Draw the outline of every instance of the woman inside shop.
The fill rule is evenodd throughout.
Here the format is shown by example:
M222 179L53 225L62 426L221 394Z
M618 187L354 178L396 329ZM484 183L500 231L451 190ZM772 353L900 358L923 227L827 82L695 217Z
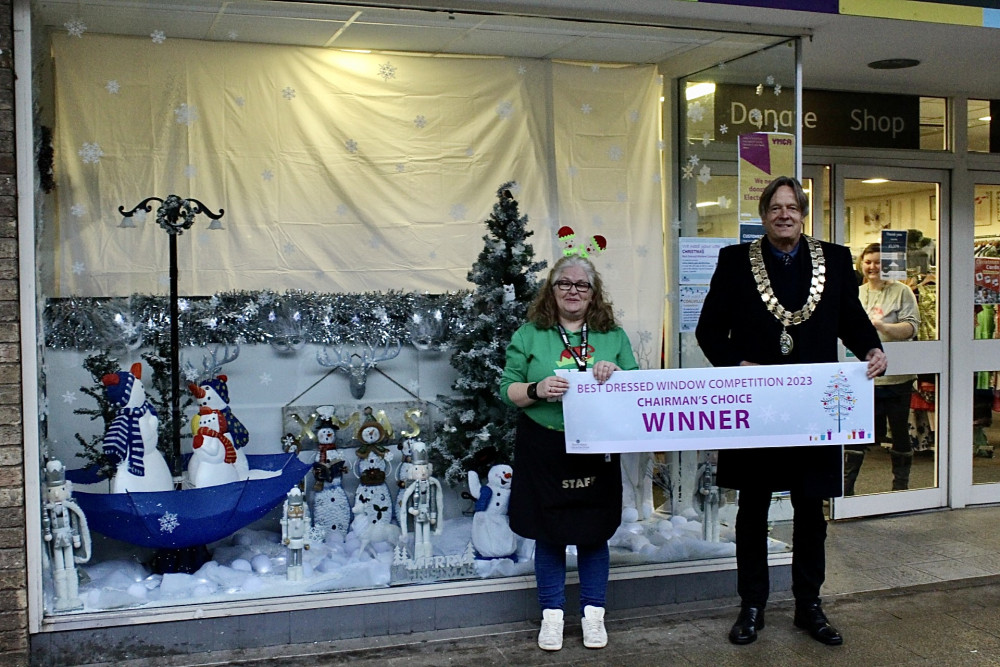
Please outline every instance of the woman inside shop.
M569 254L555 264L528 311L527 322L514 333L506 353L506 363L499 392L505 401L522 409L517 426L509 516L511 528L521 536L535 540L535 570L542 621L538 642L540 649L554 651L562 648L567 545L575 545L580 583L580 607L584 646L603 649L607 642L604 611L609 569L608 541L621 522L622 488L619 455L567 454L561 400L570 382L554 374L554 368L591 373L599 384L607 381L615 371L638 368L627 334L617 324L600 277L589 259Z
M872 243L863 250L858 261L858 268L865 280L859 288L859 297L882 342L914 340L920 322L917 300L909 286L902 282L883 278L880 243ZM909 410L915 375L886 375L874 378L875 418L875 444L879 445L887 439L887 428L891 435L892 490L907 490L913 457L909 428ZM867 451L866 445L846 445L845 450L844 477L844 496L854 495L856 482Z

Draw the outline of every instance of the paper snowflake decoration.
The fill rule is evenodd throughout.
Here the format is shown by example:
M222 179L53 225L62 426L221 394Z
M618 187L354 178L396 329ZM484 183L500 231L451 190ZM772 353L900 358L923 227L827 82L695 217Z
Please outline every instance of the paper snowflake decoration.
M693 175L694 166L689 164L682 168L682 179L685 180L692 179Z
M658 184L662 182L662 174L658 172L657 172L652 175L652 181L654 184Z
M590 67L591 72L594 73L598 73L600 70L600 66L596 64L592 64Z
M766 85L771 86L775 84L775 77L772 75L768 75L765 80L766 84Z
M262 179L265 181L269 181L273 180L274 176L273 171L269 169L265 169L261 174Z
M349 139L345 141L345 147L348 152L355 155L358 151L358 146L357 142L353 139Z
M67 21L63 24L70 36L78 38L82 38L83 33L87 30L86 24L78 18L74 18Z
M159 518L159 523L161 532L171 533L180 525L176 514L170 512L166 512Z
M687 161L689 165L694 166L698 166L700 162L699 155L693 154L688 157Z
M174 108L175 119L178 124L184 125L190 127L197 121L198 117L197 109L192 105L188 105L187 103L183 103L175 109Z
M589 115L592 111L593 109L591 105L587 103L583 103L581 107L581 112L585 115Z
M661 151L665 150L666 146L666 142L663 140L657 140L656 145L657 146L657 150Z
M282 97L286 100L293 100L296 96L296 92L294 88L287 86L282 91Z
M99 163L104 154L98 143L83 142L81 150L78 150L78 154L81 158L84 164L95 164Z
M701 141L702 145L706 147L710 145L711 141L711 139L710 135L706 132L704 133L703 133Z
M187 312L190 308L190 301L185 298L179 298L177 304L178 302L178 309L182 312Z
M237 96L234 100L235 104L239 107L244 107L246 103L246 102L245 98L241 96Z
M238 33L232 30L227 33L227 37L230 41L234 41L238 39Z
M579 169L578 167L574 165L570 165L567 169L569 177L573 178L574 177L578 175Z
M85 205L77 203L70 207L70 213L76 217L81 217L86 213L86 209Z
M189 362L186 362L185 368L182 370L182 374L185 380L193 384L199 377L199 373L195 367Z
M475 155L475 150L471 147L469 147L465 149L465 153L466 157L471 157Z
M628 115L629 121L634 123L639 121L640 117L640 112L634 109L629 111Z
M779 97L782 91L782 88L780 84L776 84L774 87L774 95Z
M687 117L690 122L699 122L704 118L705 108L698 100L689 105L687 112Z
M527 71L527 67L522 64L517 67L517 72L518 74L523 76Z
M760 109L755 108L750 110L748 116L751 123L758 127L762 124L763 119L763 115Z
M64 403L69 404L73 404L78 398L75 393L71 392L72 391L67 391L62 395L62 399Z
M106 83L105 88L109 94L119 94L121 86L117 80L110 80Z
M465 205L460 203L456 203L451 206L450 211L450 215L452 220L457 221L464 220L467 214L467 210Z
M166 40L166 36L164 31L160 30L154 30L150 35L151 39L154 44L162 44Z
M616 194L616 200L620 203L624 203L628 201L628 197L627 193L619 190Z
M349 207L345 204L341 203L336 208L336 212L338 216L342 217L347 215L350 211Z
M396 173L404 173L406 168L404 163L396 163L395 168Z
M711 179L711 168L707 165L703 165L699 171L698 181L706 185Z
M395 78L397 69L388 61L378 66L378 76L386 82L391 79Z
M83 262L74 262L72 266L72 272L76 275L81 275L86 271L85 266Z
M721 124L719 127L719 132L724 135L728 133L728 129L729 129L727 124Z
M510 118L513 113L513 104L511 101L505 100L498 105L496 109L497 114L500 118L505 120Z
M624 156L624 150L620 146L614 145L609 148L608 153L608 158L612 161L616 162L622 160Z
M427 121L426 117L422 115L418 115L414 120L414 124L417 128L422 129L426 127Z
M197 174L197 167L192 164L188 164L184 169L184 173L185 177L189 179L194 178Z
M272 376L268 373L265 372L260 375L258 379L260 384L265 386L269 386L272 381Z

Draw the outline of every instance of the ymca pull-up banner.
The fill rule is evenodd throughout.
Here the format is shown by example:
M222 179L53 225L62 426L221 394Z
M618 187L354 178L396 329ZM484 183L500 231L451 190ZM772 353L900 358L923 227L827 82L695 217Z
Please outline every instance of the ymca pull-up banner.
M599 385L590 372L559 370L555 373L569 380L571 386L562 399L568 453L606 453L730 449L756 447L864 444L873 442L874 409L873 382L866 377L867 364L860 362L624 371L616 371L608 381Z

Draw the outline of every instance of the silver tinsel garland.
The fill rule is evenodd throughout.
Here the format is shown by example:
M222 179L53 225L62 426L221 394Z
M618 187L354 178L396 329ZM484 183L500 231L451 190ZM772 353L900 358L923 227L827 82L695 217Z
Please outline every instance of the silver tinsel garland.
M414 324L428 308L439 311L443 321L441 347L447 346L451 336L464 329L469 315L463 303L468 291L429 295L398 291L358 293L321 293L297 291L276 292L264 291L235 291L200 297L184 297L178 300L180 346L267 343L282 351L296 350L306 343L335 344L410 342ZM44 343L48 348L84 350L131 350L154 346L169 338L169 304L167 296L135 294L128 297L73 297L47 300L44 311Z

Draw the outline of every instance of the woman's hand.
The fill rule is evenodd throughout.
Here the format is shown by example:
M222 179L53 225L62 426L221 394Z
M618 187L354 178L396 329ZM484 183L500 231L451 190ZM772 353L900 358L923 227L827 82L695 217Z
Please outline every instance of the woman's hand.
M612 373L622 369L611 361L598 361L592 368L592 372L593 376L598 383L602 384L611 377Z
M565 394L569 387L569 381L559 376L551 375L538 382L536 389L537 394L540 400L559 400Z

